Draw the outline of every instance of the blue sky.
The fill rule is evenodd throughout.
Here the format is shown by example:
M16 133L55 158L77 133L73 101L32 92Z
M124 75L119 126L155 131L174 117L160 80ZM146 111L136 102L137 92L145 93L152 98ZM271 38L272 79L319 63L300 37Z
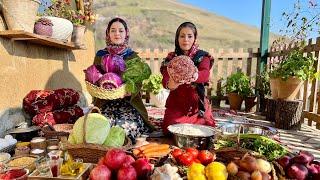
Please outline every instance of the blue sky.
M189 4L214 13L242 23L254 26L260 28L261 18L262 0L180 0L181 2ZM281 22L283 25L283 21L280 21L282 12L293 9L293 5L296 0L271 0L271 26L270 31L277 33L279 32L279 27L281 27Z

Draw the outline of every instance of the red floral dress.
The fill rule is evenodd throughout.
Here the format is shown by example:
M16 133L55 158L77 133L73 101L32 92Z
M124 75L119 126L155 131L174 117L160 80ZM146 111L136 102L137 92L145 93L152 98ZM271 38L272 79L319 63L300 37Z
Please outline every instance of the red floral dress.
M201 124L206 125L215 126L215 122L212 115L211 108L209 101L205 97L205 104L204 102L205 111L203 116L199 116L199 95L196 89L195 83L209 83L210 70L212 66L213 60L210 55L205 56L201 57L201 62L197 65L198 71L198 79L192 84L184 84L180 85L177 89L171 90L168 98L166 102L166 108L162 126L162 129L165 134L168 133L167 126L174 124L182 123ZM163 77L162 83L165 88L169 80L169 75L167 71L166 65L162 65L161 70ZM173 55L169 54L168 57Z

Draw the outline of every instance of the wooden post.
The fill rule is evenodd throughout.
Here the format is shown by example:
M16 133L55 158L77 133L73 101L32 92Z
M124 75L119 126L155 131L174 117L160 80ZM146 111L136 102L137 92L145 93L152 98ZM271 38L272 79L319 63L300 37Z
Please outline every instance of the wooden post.
M275 122L275 126L276 128L285 129L300 129L301 127L301 119L303 106L303 102L299 100L292 101L282 100L276 100L276 105Z
M270 18L271 2L271 0L263 0L262 11L261 23L260 36L260 45L261 59L259 67L260 72L263 72L265 69L267 62L268 53L269 37Z
M276 111L277 101L273 99L267 99L266 115L266 120L271 122L275 122L275 115Z

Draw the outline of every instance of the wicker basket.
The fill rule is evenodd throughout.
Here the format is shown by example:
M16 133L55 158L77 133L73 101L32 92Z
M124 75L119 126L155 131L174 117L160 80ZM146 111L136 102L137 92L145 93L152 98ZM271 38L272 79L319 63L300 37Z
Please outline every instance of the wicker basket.
M49 125L51 124L46 124L41 130L46 138L49 139L63 137L68 137L72 129L73 125L74 124L57 124L53 126Z
M101 88L97 86L90 83L91 82L86 81L86 86L88 91L91 96L101 99L105 99L110 100L122 98L127 94L126 89L126 85L124 84L119 87L120 88L108 90L108 89Z
M21 0L17 1L9 0L2 0L1 2L0 0L0 4L2 4L3 14L7 25L9 30L23 30L28 32L33 33L34 25L38 8L39 8L40 2L39 0Z
M100 113L101 113L98 107L92 107L94 108L90 109L89 113L85 115L83 126L84 134L83 140L84 144L74 144L66 143L66 148L68 152L74 159L77 158L83 159L83 162L88 163L97 163L99 159L105 155L109 149L112 149L110 147L106 147L102 145L94 144L90 143L86 143L86 136L85 138L86 132L86 123L88 114L92 112L92 110L96 110ZM131 140L127 137L126 138L125 143L126 144L119 149L127 150L131 148L132 144Z
M260 158L266 160L266 158L258 153L247 149L241 148L236 148L230 147L228 148L222 148L218 150L215 151L217 159L214 161L219 161L225 163L226 165L232 161L235 160L240 159L247 154L256 158ZM271 171L269 174L273 180L278 180L277 172L276 171L272 162L270 162L271 167ZM237 180L240 178L235 176L229 175L228 179L231 180Z

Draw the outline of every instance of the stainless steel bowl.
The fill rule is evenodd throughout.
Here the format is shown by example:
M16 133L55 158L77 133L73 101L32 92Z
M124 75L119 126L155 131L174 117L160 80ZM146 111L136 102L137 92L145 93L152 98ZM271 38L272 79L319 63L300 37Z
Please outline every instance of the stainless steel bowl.
M229 122L224 122L226 123L218 123L218 129L221 131L222 135L234 135L239 133L242 134L257 134L267 136L272 138L273 137L278 135L279 133L276 129L268 126L261 125L250 123Z
M181 124L169 125L168 129L173 135L175 145L179 147L180 148L193 147L199 149L207 149L211 147L216 134L216 130L213 128L209 126L200 125L192 124L186 124Z

